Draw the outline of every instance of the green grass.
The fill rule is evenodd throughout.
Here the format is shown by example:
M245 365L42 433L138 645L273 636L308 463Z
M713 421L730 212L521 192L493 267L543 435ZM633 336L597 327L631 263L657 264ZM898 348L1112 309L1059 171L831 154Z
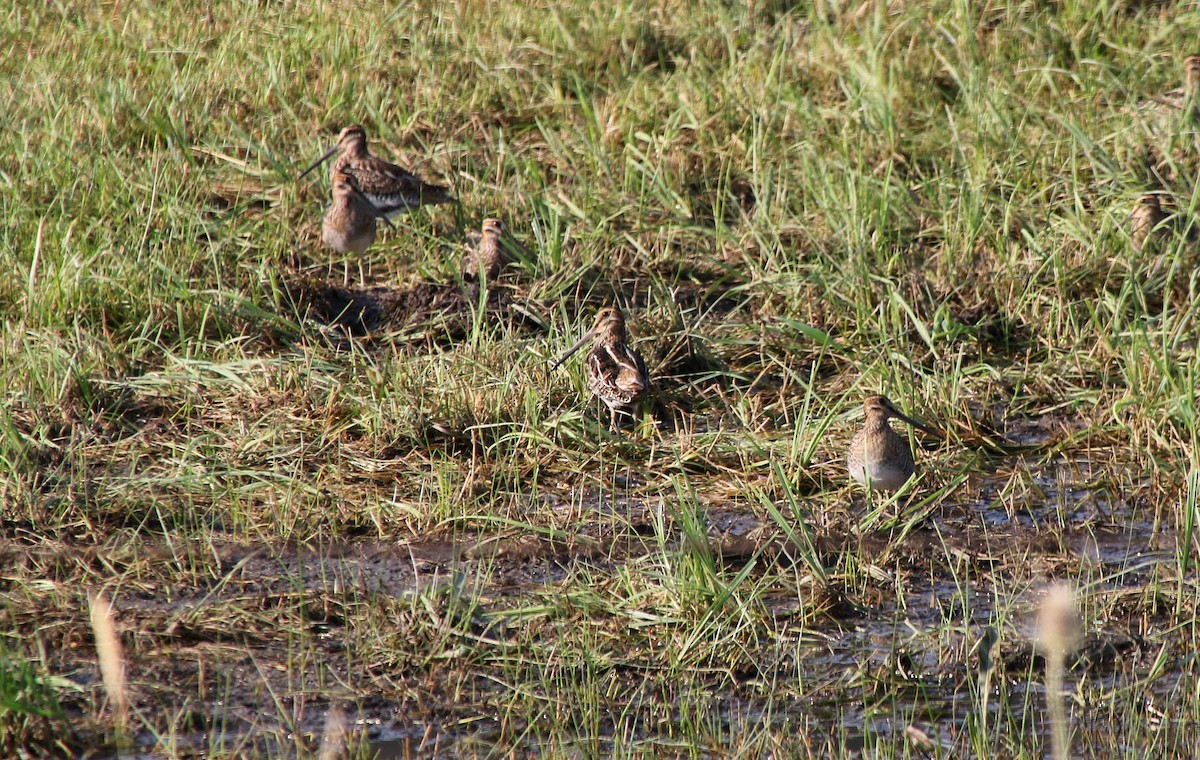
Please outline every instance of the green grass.
M414 3L366 8L351 4L20 4L1 19L0 206L0 398L0 747L34 756L134 744L160 756L316 753L330 707L346 712L351 754L370 756L375 738L403 751L487 755L534 750L549 756L921 754L904 736L910 723L933 737L943 756L1039 757L1050 751L1040 655L1030 649L1037 600L1055 580L1074 587L1087 646L1120 638L1114 659L1067 672L1067 711L1079 757L1169 757L1188 752L1200 719L1196 677L1197 305L1198 127L1186 111L1144 104L1177 85L1200 19L1181 3L783 3ZM462 203L406 216L361 258L336 257L319 243L328 180L293 180L347 123L364 123L375 151L453 189ZM545 371L613 297L621 302L659 390L654 410L616 436L588 394L580 360ZM921 478L894 500L866 499L848 481L842 459L864 396L878 392L945 431L945 441L920 440ZM504 282L465 295L458 269L464 239L486 216L498 216L530 253ZM131 709L128 737L114 729L88 622L88 593L105 591L125 650ZM1162 192L1175 221L1140 252L1129 245L1128 214L1145 191ZM383 319L364 335L332 326L337 292L380 301ZM451 314L410 309L418 291L457 298ZM979 644L989 626L1000 634L987 679Z

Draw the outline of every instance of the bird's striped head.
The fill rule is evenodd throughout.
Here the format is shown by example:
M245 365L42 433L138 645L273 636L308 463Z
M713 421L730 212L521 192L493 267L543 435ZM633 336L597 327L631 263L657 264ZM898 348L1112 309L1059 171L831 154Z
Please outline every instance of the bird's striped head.
M1200 93L1200 53L1187 56L1184 60L1185 88L1189 94L1194 96Z
M492 218L485 218L482 223L481 230L484 236L498 236L502 234L503 230L503 225L500 219Z
M610 339L614 339L621 342L625 342L627 337L625 317L619 308L615 304L600 309L597 315L592 333L598 336L606 336Z
M365 151L367 146L367 139L365 131L362 126L356 124L345 127L340 133L337 142L337 148L344 152L356 152Z
M884 423L891 418L898 419L926 432L936 435L933 430L921 422L909 417L898 410L888 398L882 395L873 395L867 397L864 402L864 409L868 422L879 422Z

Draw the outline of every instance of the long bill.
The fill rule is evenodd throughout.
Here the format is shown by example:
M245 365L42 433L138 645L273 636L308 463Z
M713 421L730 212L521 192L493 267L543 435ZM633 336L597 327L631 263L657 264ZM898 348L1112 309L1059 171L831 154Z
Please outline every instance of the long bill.
M554 371L590 340L594 337L597 331L595 327L586 333L568 350L550 367L549 371Z
M904 422L933 436L940 438L940 434L929 426L919 421L904 414L898 410L892 407L891 411L896 417Z
M324 153L298 176L296 182L302 179L312 171L326 161L336 153L341 145L335 144Z

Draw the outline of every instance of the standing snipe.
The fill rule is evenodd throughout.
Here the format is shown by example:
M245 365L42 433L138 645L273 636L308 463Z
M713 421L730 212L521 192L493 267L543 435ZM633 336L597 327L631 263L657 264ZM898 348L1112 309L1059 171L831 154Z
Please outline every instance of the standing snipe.
M370 203L383 214L390 217L408 212L421 206L455 202L446 187L426 183L404 169L369 153L364 129L356 124L341 130L337 143L300 174L301 179L336 153L338 154L331 167L331 180L335 180L339 174L348 173L354 177L357 188Z
M863 427L852 439L847 460L849 474L856 481L872 490L893 491L903 486L916 471L915 463L907 441L894 431L887 420L894 417L934 435L930 428L898 411L888 399L881 395L872 395L865 400L864 407L866 416Z
M625 410L636 405L651 388L650 378L644 361L640 354L628 345L624 314L615 304L601 309L596 316L595 325L551 367L551 372L582 347L588 340L595 339L594 344L587 357L586 366L588 384L594 394L610 408L610 424L616 430L618 410Z
M1185 91L1187 95L1194 99L1200 94L1200 54L1194 54L1188 56L1184 59L1185 81Z
M1136 252L1143 249L1167 217L1156 194L1148 193L1140 197L1131 214L1130 221L1130 234L1132 246Z
M510 263L511 259L502 248L501 240L504 230L500 219L488 218L483 220L480 236L473 250L469 250L462 263L464 279L477 280L482 276L490 282L496 280L505 265Z
M376 236L377 218L381 217L390 225L387 217L372 204L359 190L354 176L347 172L337 172L333 178L333 200L323 219L323 241L338 253L361 254L372 244Z
M1168 91L1154 98L1142 107L1166 107L1185 110L1185 115L1194 116L1195 111L1200 108L1200 53L1187 56L1183 60L1183 67L1184 71L1183 86Z
M1184 100L1185 118L1190 122L1193 133L1200 122L1200 54L1194 54L1184 58ZM1200 137L1194 137L1195 141L1200 145Z

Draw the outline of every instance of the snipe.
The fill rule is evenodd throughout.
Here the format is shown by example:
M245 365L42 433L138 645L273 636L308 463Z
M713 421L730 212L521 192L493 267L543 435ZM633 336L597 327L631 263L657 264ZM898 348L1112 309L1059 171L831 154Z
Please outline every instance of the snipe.
M595 340L586 360L586 371L588 384L594 395L604 402L610 410L610 423L616 430L618 410L625 411L635 406L650 391L651 383L645 362L639 353L628 345L625 318L620 309L614 305L601 309L597 314L594 327L587 333L552 365L551 372L558 367L590 340Z
M483 221L477 242L473 249L469 250L462 262L464 280L477 280L484 276L489 282L495 281L505 266L512 261L502 245L503 225L499 219L488 218Z
M371 154L368 149L365 131L360 125L352 125L342 130L336 143L301 173L298 179L305 176L331 157L338 154L331 167L331 180L335 180L339 174L348 173L354 177L357 188L370 203L383 214L390 217L406 213L421 206L456 202L446 187L426 183L401 167Z
M865 419L863 427L852 439L847 459L849 474L857 482L877 491L894 491L904 485L915 473L916 468L912 453L906 440L897 433L887 421L891 418L899 419L928 433L937 435L932 429L898 411L889 399L881 395L872 395L864 401Z
M1152 193L1147 193L1140 197L1133 210L1130 217L1130 235L1133 248L1137 251L1141 250L1152 240L1151 236L1160 231L1159 227L1167 218L1158 196Z
M338 253L362 254L373 242L376 235L377 219L381 217L390 225L387 217L370 202L358 188L354 176L346 172L338 172L333 179L333 201L324 215L322 230L324 242Z
M1200 107L1200 54L1192 54L1183 59L1183 85L1155 97L1143 104L1142 108L1159 108L1182 109L1187 117L1196 119L1196 114Z

